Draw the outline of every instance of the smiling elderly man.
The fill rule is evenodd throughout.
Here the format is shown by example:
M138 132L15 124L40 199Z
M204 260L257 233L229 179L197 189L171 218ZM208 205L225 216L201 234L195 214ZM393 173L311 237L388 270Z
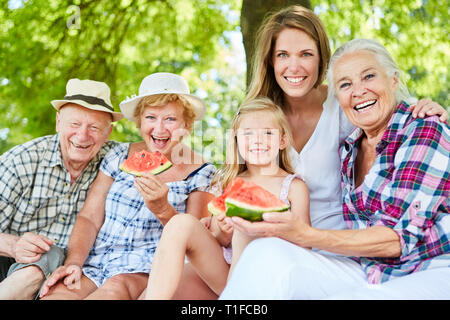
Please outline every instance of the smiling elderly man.
M67 93L63 100L55 100L51 102L57 111L56 118L56 128L57 134L38 138L15 147L0 156L0 282L0 299L30 299L35 296L46 276L63 263L68 239L77 214L82 208L88 191L97 174L100 163L104 156L116 143L108 141L113 127L112 122L120 120L123 114L114 111L110 98L110 89L105 83L89 80L70 79L66 85Z

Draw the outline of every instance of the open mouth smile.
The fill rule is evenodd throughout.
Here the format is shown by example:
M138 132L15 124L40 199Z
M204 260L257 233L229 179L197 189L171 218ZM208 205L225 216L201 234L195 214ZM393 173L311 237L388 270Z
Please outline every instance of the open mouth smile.
M152 136L151 137L155 145L160 148L164 147L169 142L170 138L163 138Z
M268 151L268 149L259 148L257 149L250 149L249 152L255 154L259 154L264 153Z
M378 100L370 100L356 105L352 108L356 111L360 111L368 108L374 105L377 101Z
M71 145L76 148L79 149L86 149L90 148L91 145L90 144L85 146L84 145L80 145L71 141L70 140Z
M296 84L297 84L303 81L307 78L306 76L302 77L290 77L286 76L284 77L289 83Z

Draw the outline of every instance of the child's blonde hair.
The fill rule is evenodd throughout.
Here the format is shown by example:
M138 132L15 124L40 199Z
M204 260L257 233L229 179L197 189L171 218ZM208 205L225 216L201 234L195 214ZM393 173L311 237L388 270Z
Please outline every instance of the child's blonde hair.
M230 132L226 148L226 160L223 166L216 173L211 182L211 186L217 186L223 190L227 187L230 182L241 173L247 169L246 165L239 154L236 134L240 126L243 117L258 112L268 112L272 115L278 126L281 133L280 136L285 136L286 142L286 147L279 152L279 167L292 175L294 172L289 155L289 150L292 144L292 136L289 124L283 111L273 101L266 97L260 97L250 99L246 101L240 106L239 110L232 120Z

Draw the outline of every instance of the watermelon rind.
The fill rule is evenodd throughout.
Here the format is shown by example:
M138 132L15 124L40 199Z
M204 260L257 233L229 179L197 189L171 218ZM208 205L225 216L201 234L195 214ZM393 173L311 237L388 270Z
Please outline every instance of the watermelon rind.
M172 163L168 161L164 164L150 171L153 175L157 175L165 171L171 167L172 165ZM134 171L128 168L122 163L119 167L121 170L127 173L138 177L142 176L143 172L138 171Z
M152 174L156 175L161 173L165 171L171 167L172 165L172 163L168 161L166 163L162 165L151 171Z
M250 221L263 221L262 217L263 213L268 212L281 212L289 210L290 206L286 204L282 206L272 207L262 207L251 205L230 198L226 198L225 202L226 206L226 216L232 217L233 216L238 216Z
M224 213L226 213L215 206L214 205L211 200L211 202L208 203L208 208L209 212L210 212L214 215L219 215Z
M208 209L213 215L217 215L224 214L225 212L225 199L231 192L236 190L242 187L242 185L246 182L241 178L237 177L227 186L221 195L215 198L208 203Z

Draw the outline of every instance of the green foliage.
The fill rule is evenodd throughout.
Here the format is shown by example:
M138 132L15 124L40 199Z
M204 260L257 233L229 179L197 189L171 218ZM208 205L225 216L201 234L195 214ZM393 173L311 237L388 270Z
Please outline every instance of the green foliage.
M204 0L188 1L166 0L123 0L119 1L99 0L91 1L35 0L31 1L0 1L0 112L3 116L0 120L0 153L15 145L35 137L55 132L55 111L50 104L50 100L63 98L65 91L65 85L70 78L90 79L107 82L111 89L113 105L117 111L119 103L127 97L137 93L141 80L150 73L163 71L181 74L188 80L192 93L201 88L208 103L222 103L230 99L238 101L242 98L243 76L236 80L229 90L222 74L229 73L230 65L221 59L230 50L228 37L223 32L237 29L239 22L238 16L240 0ZM125 119L117 123L112 138L121 141L138 141L139 136L134 124ZM226 119L232 111L228 109L232 104L228 103L208 111L208 118L215 118L223 113ZM214 69L217 77L210 79L208 75ZM9 8L13 3L18 4L18 8ZM235 85L242 90L232 89Z
M311 0L312 7L324 23L331 42L332 51L342 44L354 38L371 38L375 39L384 45L394 58L403 72L403 77L406 82L411 93L419 98L430 98L444 106L450 111L450 81L447 74L450 63L450 48L448 22L449 18L448 4L446 1L428 0L343 0L338 2L330 0Z
M217 164L223 161L226 130L245 93L245 66L231 59L238 54L231 45L232 36L239 32L239 17L242 0L193 0L189 1L167 0L0 0L0 154L15 145L36 137L55 132L55 111L50 104L51 100L61 98L65 93L65 84L69 78L90 79L104 81L111 87L113 104L117 111L119 103L127 97L137 93L140 82L148 74L162 71L178 73L187 79L193 93L197 94L207 102L208 110L203 120L195 124L193 135L185 141ZM403 70L410 91L418 97L429 97L446 107L450 105L448 70L450 63L450 47L448 35L448 7L445 1L421 0L312 0L311 5L324 22L331 40L332 49L355 37L375 38L386 46ZM135 141L140 139L134 124L125 119L116 123L112 138L119 141Z

